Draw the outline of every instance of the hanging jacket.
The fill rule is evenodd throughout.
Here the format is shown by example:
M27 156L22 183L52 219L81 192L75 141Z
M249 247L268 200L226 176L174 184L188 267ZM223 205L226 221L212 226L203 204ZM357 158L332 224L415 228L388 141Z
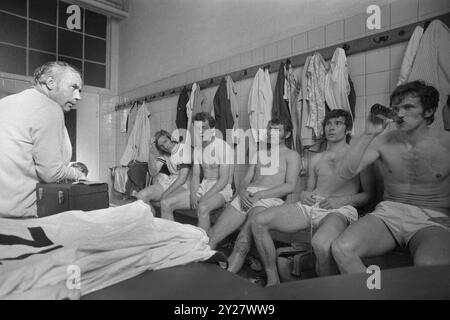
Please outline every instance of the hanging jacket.
M398 78L397 86L405 83L409 77L412 67L414 61L417 53L420 42L422 36L424 31L421 26L417 26L414 31L408 43L403 59L399 75L399 80Z
M200 86L196 84L196 86L193 98L193 107L192 114L193 116L197 113L202 112L212 113L212 106L211 104L206 97L204 93L200 90Z
M412 68L411 72L408 78L408 82L416 80L420 80L424 81L428 84L434 86L440 93L439 105L435 113L435 118L432 127L450 129L450 120L442 107L446 106L447 96L450 95L450 61L449 57L450 49L450 28L438 20L433 20L428 27L421 38L419 46Z
M230 102L230 105L232 114L234 121L233 129L235 130L239 128L239 117L238 110L239 112L239 107L237 99L237 90L235 84L232 79L228 74L225 78L226 79L227 93L227 97ZM232 142L236 144L239 143L237 135L234 135L232 141Z
M354 117L351 110L348 97L350 93L350 86L348 78L347 61L345 51L341 48L337 48L334 53L330 63L330 67L326 75L325 84L325 94L326 102L330 110L338 109L342 109L351 113L353 119Z
M273 97L273 105L271 113L272 118L279 118L287 121L291 124L291 116L288 104L288 101L284 98L285 94L284 92L286 79L285 74L285 66L284 62L282 62L279 69Z
M185 86L180 93L177 105L176 124L177 128L182 129L187 129L187 126L188 120L186 112L186 105L189 100L188 90Z
M253 80L249 95L248 106L248 111L250 124L255 142L267 140L265 134L259 129L267 129L268 122L271 118L271 112L273 101L273 96L269 73L267 69L264 71L259 68Z
M128 142L119 164L126 166L130 161L135 160L143 162L148 162L149 146L149 142L151 138L150 120L149 119L150 113L148 112L146 103L144 102L139 109L136 118L132 131L128 139Z
M214 97L213 103L214 105L214 112L216 123L216 128L222 133L223 140L228 141L232 140L227 140L226 131L228 129L232 129L234 126L234 118L232 113L230 100L228 98L226 78L222 78L222 79ZM228 138L231 139L231 137Z

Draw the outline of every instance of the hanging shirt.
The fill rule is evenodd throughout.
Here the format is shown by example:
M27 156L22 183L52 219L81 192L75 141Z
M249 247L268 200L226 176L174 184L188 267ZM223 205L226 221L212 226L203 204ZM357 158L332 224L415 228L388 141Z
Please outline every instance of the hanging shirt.
M250 124L253 136L256 142L262 141L266 141L266 135L261 130L266 130L268 123L271 118L271 112L273 101L273 96L269 73L267 69L263 71L260 67L253 80L249 95L248 106L248 111Z
M298 132L299 121L299 117L297 103L297 97L300 89L299 87L299 83L295 77L291 63L286 66L285 94L284 98L287 99L292 121L292 132L293 150L298 150L299 146L300 146Z
M193 115L194 117L193 110L194 106L195 92L197 89L197 85L195 82L192 86L191 93L189 99L189 100L186 105L186 113L188 121L187 124L187 131L189 131L191 130L192 120Z
M177 104L176 124L177 128L182 129L187 129L187 124L188 120L186 110L186 105L189 100L188 89L184 87L181 92L179 96L179 98Z
M220 131L222 135L222 139L227 141L231 141L232 137L226 137L227 129L233 129L235 116L234 118L231 108L231 103L228 98L227 83L225 78L222 79L214 97L213 104L214 102L214 112L216 123L216 128Z
M415 59L420 42L422 36L424 31L421 26L417 26L414 31L408 43L403 59L398 80L397 85L398 86L405 83L409 77L412 67L413 63Z
M227 97L230 102L230 105L231 111L234 121L233 129L236 130L239 128L239 105L237 99L237 90L235 84L232 79L228 74L225 78L226 80L227 93ZM233 131L232 143L237 144L239 143L239 139L238 135L236 131Z
M285 97L285 84L286 80L285 71L285 64L282 62L280 65L277 77L277 81L275 87L273 98L273 106L271 112L272 118L278 118L282 119L291 123L291 116L288 104L288 101Z
M307 68L307 90L309 105L309 113L306 125L312 129L317 139L322 136L322 123L325 117L325 88L326 68L326 64L322 56L316 52L312 57Z
M443 109L446 104L448 95L450 95L450 61L449 57L450 49L450 30L445 24L438 20L433 20L428 27L422 36L412 68L411 72L408 78L408 82L416 80L423 80L428 84L433 86L439 91L440 95L439 104L435 114L435 119L431 127L450 129L450 118L443 118Z
M353 118L354 116L351 111L348 96L350 92L350 85L348 79L347 61L345 51L341 48L337 48L334 53L330 63L330 67L326 75L325 84L325 96L327 104L330 110L338 109L342 109L349 112Z
M154 217L149 205L140 200L126 205L86 212L80 211L69 211L47 217L34 219L0 219L0 299L59 299L70 298L75 299L140 274L147 270L156 270L208 259L216 252L210 249L207 235L201 228Z
M142 162L148 162L149 142L151 139L150 121L149 118L150 114L148 110L145 102L143 102L137 113L136 119L134 124L133 129L128 139L128 142L123 155L122 156L120 162L121 165L126 166L130 161L135 160Z

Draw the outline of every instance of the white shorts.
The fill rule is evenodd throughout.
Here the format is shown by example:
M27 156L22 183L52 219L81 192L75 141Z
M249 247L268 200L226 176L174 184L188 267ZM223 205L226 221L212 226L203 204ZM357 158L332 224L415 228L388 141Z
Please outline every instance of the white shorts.
M201 197L204 195L216 184L217 180L214 180L204 179L201 183L198 190L197 189L196 195L197 197ZM221 194L224 198L225 202L229 202L231 200L233 193L231 186L231 184L227 184L220 192L217 193Z
M420 230L424 228L434 226L443 228L450 231L449 225L439 223L432 221L436 218L447 218L450 222L450 218L445 214L441 212L429 209L422 208L412 205L389 201L381 201L376 207L374 211L370 214L377 217L383 221L388 228L399 245L403 247L407 246L411 238Z
M316 206L311 206L305 205L300 202L296 202L300 212L304 214L306 218L310 221L312 227L317 228L320 224L320 223L328 214L333 213L338 213L344 216L347 220L349 224L355 222L358 218L358 213L356 209L352 206L348 205L341 207L337 209L333 209L329 210L320 208Z
M157 183L162 186L163 190L166 191L175 181L178 177L178 175L174 174L170 175L162 174L158 174L157 179ZM186 183L181 186L181 187L186 189L187 187L188 189L187 183Z
M241 207L241 202L239 194L230 204L232 206L238 211L243 214L246 215L250 209L257 207L262 207L266 208L278 206L282 205L284 202L282 199L278 198L268 198L259 200L255 203L253 205L249 210L244 211ZM246 190L251 193L255 193L259 191L268 189L269 188L252 187L248 187Z

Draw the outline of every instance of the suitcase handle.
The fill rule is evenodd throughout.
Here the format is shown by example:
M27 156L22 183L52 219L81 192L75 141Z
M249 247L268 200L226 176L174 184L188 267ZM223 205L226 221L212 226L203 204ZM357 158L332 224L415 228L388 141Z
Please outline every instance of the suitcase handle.
M39 200L42 200L43 196L43 193L44 191L42 187L40 188L38 188L38 196Z
M58 200L59 204L62 204L64 201L64 195L63 191L58 191Z

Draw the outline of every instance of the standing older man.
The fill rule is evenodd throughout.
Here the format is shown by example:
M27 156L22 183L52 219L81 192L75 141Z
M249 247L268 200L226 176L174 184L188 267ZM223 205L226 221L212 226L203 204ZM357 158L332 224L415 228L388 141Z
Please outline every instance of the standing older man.
M68 167L72 152L69 138L65 127L63 111L68 112L80 99L82 81L80 73L74 68L65 62L48 62L34 71L34 86L17 94L11 95L0 100L0 217L35 217L37 209L35 191L36 183L40 182L53 183L63 179L78 179L84 177L83 173L77 169Z

